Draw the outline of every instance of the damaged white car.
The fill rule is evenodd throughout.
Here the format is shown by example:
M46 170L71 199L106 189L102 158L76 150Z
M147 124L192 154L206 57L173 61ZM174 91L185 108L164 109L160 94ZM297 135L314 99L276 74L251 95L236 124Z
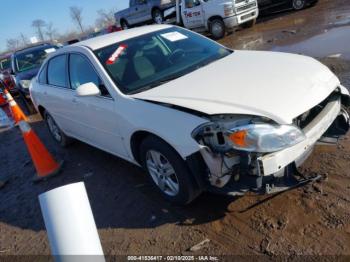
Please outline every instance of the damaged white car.
M348 91L340 83L337 77L325 66L310 57L281 53L249 51L234 51L195 33L175 26L158 25L138 28L94 38L59 50L50 56L43 65L37 78L33 80L30 90L33 102L46 121L55 140L65 147L73 137L141 166L146 170L155 186L168 200L183 204L190 202L205 190L240 196L246 192L270 193L290 188L315 178L304 178L296 169L309 155L317 143L335 144L340 136L347 133L349 126L349 116L347 110L350 100Z

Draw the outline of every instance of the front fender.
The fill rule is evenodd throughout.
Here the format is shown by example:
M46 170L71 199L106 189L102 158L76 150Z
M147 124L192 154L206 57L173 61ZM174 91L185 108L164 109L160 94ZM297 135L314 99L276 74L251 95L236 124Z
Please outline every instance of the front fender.
M137 99L127 98L118 101L117 111L120 117L120 126L121 134L124 140L127 151L130 157L134 158L132 153L131 144L131 138L134 133L140 131L145 131L153 134L161 138L173 147L184 160L190 155L199 151L199 144L192 138L191 134L195 128L207 122L207 119L165 106L144 101Z

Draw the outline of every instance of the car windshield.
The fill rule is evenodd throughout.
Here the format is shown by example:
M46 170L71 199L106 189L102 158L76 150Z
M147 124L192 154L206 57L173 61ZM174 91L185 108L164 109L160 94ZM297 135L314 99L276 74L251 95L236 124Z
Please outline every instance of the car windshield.
M153 88L171 80L178 78L226 56L232 52L224 47L199 35L183 29L174 27L167 29L158 31L124 41L100 49L94 52L118 87L124 94L135 94Z
M11 65L10 58L2 58L4 59L0 59L0 70L6 70L10 69Z
M15 61L16 67L16 71L18 72L22 72L30 70L36 68L40 67L42 63L45 59L49 53L54 52L57 48L54 46L45 46L45 47L38 49L32 50L28 52L22 52L16 55Z

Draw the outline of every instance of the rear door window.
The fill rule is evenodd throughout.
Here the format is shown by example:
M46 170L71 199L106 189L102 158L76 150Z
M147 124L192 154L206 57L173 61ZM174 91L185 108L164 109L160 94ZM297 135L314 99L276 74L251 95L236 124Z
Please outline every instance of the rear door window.
M60 55L53 58L49 61L48 68L47 76L48 84L50 85L67 88L67 82L66 71L67 73L66 66L66 60L67 56L65 55Z

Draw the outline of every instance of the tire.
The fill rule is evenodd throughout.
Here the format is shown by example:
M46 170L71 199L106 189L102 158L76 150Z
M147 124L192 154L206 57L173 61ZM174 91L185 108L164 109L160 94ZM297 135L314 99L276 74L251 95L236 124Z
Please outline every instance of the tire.
M162 11L159 9L157 8L153 10L152 13L152 19L155 24L162 24L164 21L164 19Z
M195 199L201 192L196 185L195 181L185 162L174 149L162 140L154 136L147 136L142 142L140 146L140 157L142 166L148 174L151 182L158 192L167 200L173 203L181 205L186 205Z
M124 30L126 30L130 28L130 27L127 21L123 19L122 21L121 19L121 23L119 24L121 24L121 28Z
M306 1L304 0L293 0L292 5L293 5L293 9L295 10L299 10L303 9L306 5Z
M73 141L72 138L68 137L59 127L56 123L52 116L47 112L45 110L44 114L44 118L51 135L56 142L62 147L66 147L70 145L72 142Z
M242 25L243 28L249 28L253 27L256 23L256 19L252 19L254 20L251 20L243 24Z
M224 22L222 21L223 20L218 18L213 20L210 23L210 32L213 38L216 40L220 39L224 37L226 33L226 28Z

